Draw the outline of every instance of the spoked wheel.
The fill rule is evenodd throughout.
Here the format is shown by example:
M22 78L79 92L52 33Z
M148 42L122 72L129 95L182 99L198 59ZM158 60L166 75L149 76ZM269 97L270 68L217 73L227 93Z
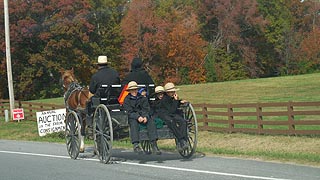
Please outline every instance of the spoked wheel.
M151 144L149 140L144 140L142 141L141 142L141 146L145 154L151 154L152 153L152 149Z
M77 113L74 111L69 111L66 116L66 125L65 134L67 149L69 155L72 159L76 159L78 157L80 150L80 145L81 127Z
M100 162L104 163L108 163L111 157L111 153L113 138L113 131L111 117L109 111L105 105L104 104L100 104L96 109L94 115L93 123L94 137L95 149L98 156L100 160Z
M188 149L181 151L179 151L180 155L185 158L189 158L195 153L197 145L197 139L198 129L196 115L192 106L189 102L183 110L184 116L184 118L187 122L188 143L189 146Z

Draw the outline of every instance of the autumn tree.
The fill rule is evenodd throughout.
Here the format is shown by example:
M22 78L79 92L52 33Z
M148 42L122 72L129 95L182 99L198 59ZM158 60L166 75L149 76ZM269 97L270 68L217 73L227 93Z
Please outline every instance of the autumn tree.
M314 0L306 1L302 2L304 8L300 19L301 23L299 34L299 38L297 41L298 45L294 47L293 55L295 58L294 60L297 65L293 72L293 73L298 74L307 73L318 72L320 67L320 23L319 19L320 13L319 15L320 9L320 1Z
M205 43L198 32L198 23L197 16L189 5L193 1L161 1L137 0L131 2L128 8L128 12L122 22L122 31L125 40L123 46L123 56L128 68L131 60L134 56L139 56L143 58L146 65L157 82L172 81L176 83L195 83L205 81L204 74L203 61L205 53L204 49Z
M120 0L116 1L101 0L92 2L88 0L61 0L39 1L30 1L19 0L15 1L10 1L9 7L10 19L13 75L15 94L18 99L32 99L62 96L59 70L62 68L67 69L74 68L79 81L87 85L92 73L93 73L98 55L104 54L110 57L109 59L116 64L119 59L121 39L119 36L119 23L121 19L123 11L122 7L125 2ZM1 47L2 52L6 51L2 42ZM4 33L3 27L0 27L0 32ZM4 55L0 58L4 61Z
M260 37L265 23L264 19L259 14L257 9L258 5L255 0L234 1L230 0L219 0L215 1L203 0L199 6L199 13L201 17L202 27L202 33L205 38L210 44L206 61L207 72L214 72L210 69L215 69L216 78L208 81L223 80L227 77L231 79L241 79L249 77L258 77L263 71L263 62L257 57L258 51L255 44L260 43L256 40L262 40Z

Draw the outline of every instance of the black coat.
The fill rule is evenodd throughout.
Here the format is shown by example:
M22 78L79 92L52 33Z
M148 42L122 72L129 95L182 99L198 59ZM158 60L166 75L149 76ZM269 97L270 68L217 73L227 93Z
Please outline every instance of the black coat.
M155 116L155 117L159 115L160 109L160 104L161 106L160 101L160 100L157 96L153 97L155 98L155 100L148 102L150 103L150 107L151 109L150 114L151 116Z
M111 85L116 84L120 84L120 80L119 75L117 71L107 66L103 66L93 75L90 82L89 89L90 93L95 94L97 90L102 84Z
M182 100L176 100L172 97L171 97L166 94L164 94L163 98L160 100L158 105L156 105L157 111L157 113L162 114L164 114L173 115L177 113L177 110L180 106L180 101Z
M124 108L128 113L128 118L131 119L137 119L141 116L142 117L148 117L149 115L150 110L150 106L146 97L142 96L133 96L130 94L128 94L125 99L124 102L123 106Z
M148 72L143 69L142 64L143 64L141 59L139 58L134 58L131 64L131 70L126 76L121 83L122 84L127 84L131 81L134 81L138 83L136 84L143 84L145 85L150 84L154 84L154 82L151 77L148 73Z

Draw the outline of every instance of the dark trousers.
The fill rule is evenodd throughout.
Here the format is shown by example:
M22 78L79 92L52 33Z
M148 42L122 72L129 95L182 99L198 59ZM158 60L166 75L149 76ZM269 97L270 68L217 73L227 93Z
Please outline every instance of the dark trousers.
M137 119L135 119L129 118L128 123L129 121L130 130L131 142L134 143L139 143L139 123ZM147 121L146 125L148 133L148 136L150 141L154 141L158 139L156 128L154 121L149 117L147 117Z
M159 116L171 130L175 136L178 140L184 139L187 140L187 123L183 118L181 115L177 114L159 114Z

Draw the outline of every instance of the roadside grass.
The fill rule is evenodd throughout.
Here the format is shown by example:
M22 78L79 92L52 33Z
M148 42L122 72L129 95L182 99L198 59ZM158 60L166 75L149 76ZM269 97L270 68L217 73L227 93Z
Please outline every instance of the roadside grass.
M316 136L282 136L262 135L244 134L238 133L230 134L200 131L198 135L198 140L197 153L198 153L208 156L215 156L234 157L250 159L273 161L308 165L320 167L320 138ZM10 122L6 123L1 119L0 124L0 139L49 142L65 144L64 133L62 132L50 134L40 138L38 135L37 125L35 121ZM170 139L171 140L159 140L159 148L166 151L173 151L177 153L174 140ZM114 141L113 146L115 148L122 148L131 149L132 147L129 138ZM85 141L86 147L91 146L94 144L92 140L86 139Z
M181 98L189 101L194 104L203 103L221 104L232 103L281 102L294 101L298 102L309 101L320 101L320 95L319 91L320 83L320 73L303 75L247 80L190 85L185 85L179 86L180 90L178 93ZM246 158L293 163L303 164L307 165L320 166L320 136L300 136L260 135L236 133L232 134L200 131L198 137L198 143L197 152L202 153L208 156L222 156ZM3 118L0 116L0 139L39 141L65 143L64 137L63 133L56 133L41 137L38 136L37 123L34 121L26 121L5 123ZM160 140L159 145L162 150L175 151L174 140ZM114 147L128 148L132 149L129 139L125 139L118 141L114 141ZM59 104L63 104L63 97L50 99L36 100L33 102L38 102ZM311 129L320 130L320 126L296 126L297 129ZM285 121L287 117L279 116L267 120ZM310 116L296 116L295 120L302 119L315 119ZM256 120L251 117L243 117L238 120ZM93 146L93 140L86 140L86 144ZM283 129L288 128L287 126L277 126L276 129ZM250 109L243 109L237 111L250 111ZM255 128L253 125L248 128ZM238 127L244 127L242 124ZM268 111L272 111L271 107ZM266 124L265 128L269 128ZM222 108L221 111L226 111ZM216 126L220 124L213 124Z

